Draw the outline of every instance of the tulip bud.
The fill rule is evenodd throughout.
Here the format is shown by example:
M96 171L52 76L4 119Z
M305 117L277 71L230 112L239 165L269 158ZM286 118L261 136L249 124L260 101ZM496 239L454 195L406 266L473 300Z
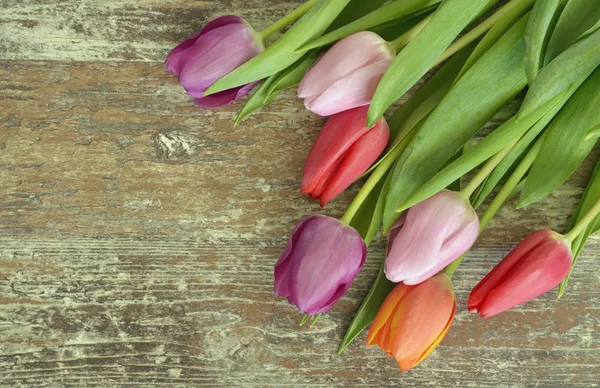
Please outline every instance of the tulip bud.
M321 206L325 206L330 201L341 193L364 173L377 159L386 147L389 136L389 128L386 121L382 118L372 128L365 128L368 107L361 107L337 114L329 118L315 142L305 164L301 188L302 192L320 200Z
M314 215L304 219L297 225L277 263L274 270L275 286L275 295L286 298L302 312L309 315L315 315L329 310L333 304L345 294L355 277L361 270L365 260L367 251L366 246L359 233L353 228L343 224L339 220L326 216Z
M424 360L439 344L446 334L454 318L456 311L456 299L451 280L446 274L440 273L417 285L410 286L403 283L398 284L387 297L376 315L368 334L367 342L368 346L377 345L398 362L399 367L404 371L412 368Z
M387 278L394 282L403 282L410 285L417 284L429 278L437 273L468 250L476 241L479 231L479 221L477 215L469 202L455 192L444 190L408 209L390 231L389 238L389 252L385 261L385 273Z
M205 90L217 80L251 59L264 50L261 38L243 18L235 15L229 15L220 17L211 21L199 32L181 43L169 53L165 62L167 71L179 76L179 82L186 90L197 106L205 108L213 108L226 105L249 93L257 83L253 83L207 96L204 95Z
M528 236L481 280L472 291L468 300L468 310L480 313L480 317L489 317L510 309L515 306L530 300L550 290L561 283L568 274L571 268L573 259L569 241L561 235L547 229L538 231Z
M309 110L321 116L327 116L357 107L369 105L379 82L395 57L395 50L382 38L373 32L363 31L349 36L341 40L329 49L307 73L301 82L298 89L298 97L304 99L305 107Z

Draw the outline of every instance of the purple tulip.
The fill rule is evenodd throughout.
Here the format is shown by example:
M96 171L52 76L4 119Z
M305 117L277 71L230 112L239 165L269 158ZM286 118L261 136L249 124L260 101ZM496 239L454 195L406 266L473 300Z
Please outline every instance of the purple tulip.
M395 57L395 50L382 38L373 32L363 31L349 36L341 40L329 49L307 73L299 85L298 97L304 99L305 108L321 116L328 116L354 108L370 104L378 84L387 69Z
M205 108L213 108L226 105L249 93L256 83L249 84L207 96L204 95L205 90L217 80L227 74L254 57L264 50L263 42L260 37L242 17L231 15L220 17L211 21L199 32L181 43L169 53L165 62L167 71L179 76L179 82L186 90L197 106Z
M388 244L389 250L385 263L385 273L387 278L394 282L403 282L408 285L413 285L421 283L437 273L468 250L477 239L479 231L479 221L477 215L467 200L455 192L444 190L406 211L390 232Z
M366 246L359 233L353 228L343 224L339 220L326 216L314 215L304 219L297 225L277 263L274 270L275 286L275 295L286 298L302 312L309 315L314 315L327 311L339 299L343 296L350 286L353 280L360 271L365 261L367 252Z

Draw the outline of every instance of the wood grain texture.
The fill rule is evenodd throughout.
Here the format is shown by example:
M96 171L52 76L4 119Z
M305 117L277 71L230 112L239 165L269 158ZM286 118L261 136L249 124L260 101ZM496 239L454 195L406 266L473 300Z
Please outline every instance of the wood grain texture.
M379 349L366 347L364 334L340 357L335 352L346 328L374 278L383 254L384 240L381 235L372 246L365 268L344 298L311 329L297 327L301 315L284 300L273 297L272 268L297 219L318 211L339 217L358 188L354 187L324 210L298 193L303 162L324 120L306 112L291 90L235 129L231 126L239 104L207 112L193 107L172 75L165 73L161 62L170 48L213 16L231 11L243 14L258 27L294 7L298 1L21 1L1 0L0 39L0 387L116 386L410 386L597 386L600 373L600 263L600 240L593 238L586 248L564 297L558 302L554 292L497 317L485 321L465 311L468 292L486 272L526 234L543 226L563 231L598 157L597 150L577 173L551 197L521 212L506 207L478 242L454 278L459 304L457 319L442 345L418 368L403 374ZM513 102L489 124L495 125L516 110Z

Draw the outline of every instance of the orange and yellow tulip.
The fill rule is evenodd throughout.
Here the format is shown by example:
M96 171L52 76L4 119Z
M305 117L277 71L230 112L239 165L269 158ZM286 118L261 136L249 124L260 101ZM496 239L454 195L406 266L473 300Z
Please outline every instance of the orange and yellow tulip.
M454 318L456 311L456 299L450 278L445 273L440 273L417 285L410 286L403 283L398 284L388 296L379 310L369 331L367 341L367 345L377 345L397 361L400 368L404 371L411 369L424 360L441 342L448 330Z

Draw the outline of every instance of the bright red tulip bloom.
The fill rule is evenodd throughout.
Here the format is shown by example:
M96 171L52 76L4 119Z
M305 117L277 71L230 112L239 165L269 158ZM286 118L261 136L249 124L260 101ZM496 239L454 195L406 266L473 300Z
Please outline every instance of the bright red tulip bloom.
M481 317L489 317L510 309L515 306L530 300L550 290L561 283L567 276L571 268L573 259L570 244L562 235L546 229L534 233L528 236L481 280L472 291L468 300L468 309L479 313Z
M329 49L306 74L298 87L298 97L304 99L305 107L309 110L321 116L328 116L354 108L370 104L378 84L387 69L395 57L395 51L385 40L375 33L367 31L362 31L349 36L341 40Z
M388 239L388 253L385 260L385 273L387 278L395 283L403 282L409 285L417 284L436 274L471 248L479 235L479 218L470 203L457 192L444 190L417 204L406 211L390 231Z
M264 50L263 42L260 37L242 17L231 15L216 18L210 22L198 33L185 40L169 53L165 62L167 71L179 76L179 82L186 90L197 106L205 108L214 108L226 105L249 93L256 83L249 84L207 96L204 95L205 90L221 77L227 74L254 57Z
M306 218L297 225L290 238L274 269L275 291L276 296L285 297L302 312L312 316L329 310L346 292L354 279L361 269L366 259L367 250L364 242L359 233L353 228L344 224L335 218L318 215L314 215Z
M415 286L410 286L403 283L398 284L387 297L376 315L368 334L367 345L377 345L398 362L399 367L404 371L411 369L428 357L444 338L454 318L456 311L456 299L450 278L445 273L440 273Z
M341 193L364 173L377 159L386 147L389 137L389 128L386 121L382 117L372 128L366 128L368 107L361 107L337 114L329 118L313 146L311 150L305 165L301 187L302 192L320 200L321 207L325 205Z

